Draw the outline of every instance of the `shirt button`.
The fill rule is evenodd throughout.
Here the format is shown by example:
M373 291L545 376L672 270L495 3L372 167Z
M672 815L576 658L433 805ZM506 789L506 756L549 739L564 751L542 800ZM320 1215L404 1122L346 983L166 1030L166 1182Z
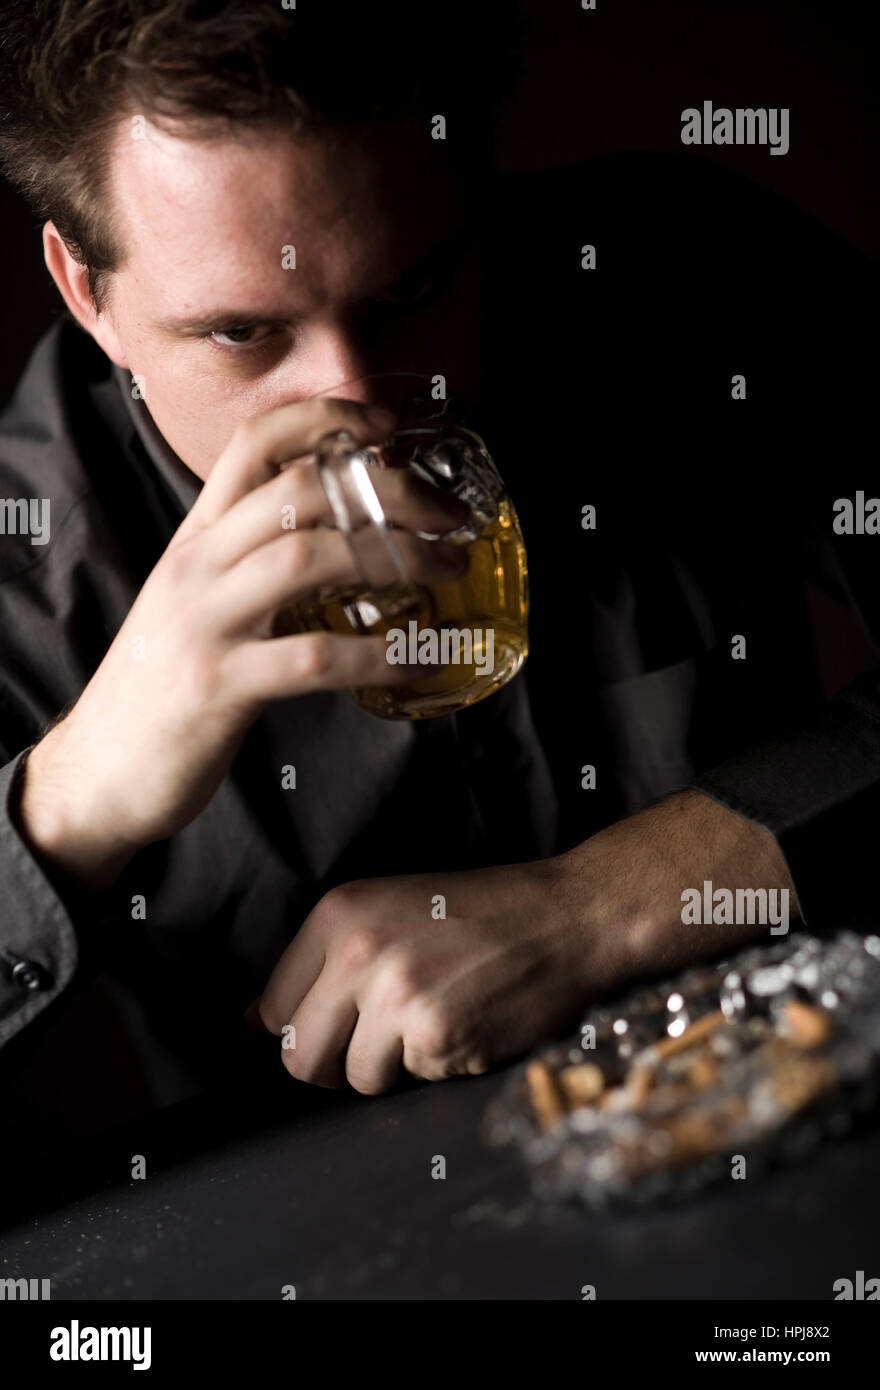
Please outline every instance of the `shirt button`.
M11 973L14 981L23 989L31 991L44 987L47 981L44 977L44 973L39 966L32 962L20 959L14 966Z

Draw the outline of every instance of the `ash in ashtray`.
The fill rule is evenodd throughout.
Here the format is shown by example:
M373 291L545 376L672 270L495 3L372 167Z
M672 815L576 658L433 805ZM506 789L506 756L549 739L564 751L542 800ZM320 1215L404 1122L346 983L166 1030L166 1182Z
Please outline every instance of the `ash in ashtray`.
M853 1110L873 1103L880 1061L880 937L844 931L825 939L801 934L769 947L749 947L727 961L690 970L670 981L633 991L616 1006L591 1009L574 1040L542 1050L513 1074L487 1113L485 1131L490 1144L516 1143L529 1167L536 1193L579 1198L591 1206L687 1193L723 1175L741 1176L770 1159L800 1156L828 1132L843 1132Z

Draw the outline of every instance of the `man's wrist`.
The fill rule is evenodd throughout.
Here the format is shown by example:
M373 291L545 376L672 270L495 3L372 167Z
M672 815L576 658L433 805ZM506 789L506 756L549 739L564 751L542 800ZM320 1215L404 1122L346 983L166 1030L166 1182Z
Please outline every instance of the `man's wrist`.
M13 825L20 837L62 894L99 893L111 888L135 852L134 848L105 836L84 806L75 807L44 767L44 747L43 742L28 750L21 760L10 795L10 814Z

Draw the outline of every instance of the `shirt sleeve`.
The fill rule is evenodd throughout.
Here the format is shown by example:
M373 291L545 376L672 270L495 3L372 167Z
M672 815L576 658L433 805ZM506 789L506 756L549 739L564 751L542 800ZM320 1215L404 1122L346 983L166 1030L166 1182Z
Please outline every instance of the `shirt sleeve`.
M709 794L729 808L768 827L778 840L798 896L804 922L809 926L863 924L877 917L876 859L880 821L880 667L863 674L825 707L821 717L813 724L763 743L699 776L690 785Z
M0 1049L45 1010L70 984L78 965L78 940L73 921L53 886L19 834L12 819L12 808L26 750L0 769Z

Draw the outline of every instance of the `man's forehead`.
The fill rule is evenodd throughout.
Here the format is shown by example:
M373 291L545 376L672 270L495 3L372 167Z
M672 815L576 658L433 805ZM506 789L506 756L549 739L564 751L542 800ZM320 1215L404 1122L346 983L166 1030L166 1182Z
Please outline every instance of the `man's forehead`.
M227 294L253 293L255 284L281 289L304 311L325 299L357 292L375 278L377 290L402 267L455 230L457 210L454 183L430 149L430 139L404 127L298 136L272 130L246 131L237 136L198 139L134 119L121 123L113 149L112 184L113 213L123 252L122 266L175 294L180 282L198 280L210 291L212 276ZM293 245L295 258L284 252Z

